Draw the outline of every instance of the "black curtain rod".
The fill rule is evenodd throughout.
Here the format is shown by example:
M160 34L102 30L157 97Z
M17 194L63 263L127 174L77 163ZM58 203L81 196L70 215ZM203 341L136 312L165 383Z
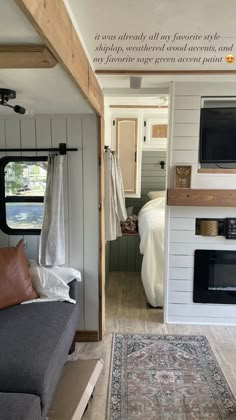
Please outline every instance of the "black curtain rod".
M78 148L68 148L66 147L66 143L60 143L58 148L10 148L0 149L0 152L57 152L57 151L62 155L64 155L68 152L66 151L78 151Z

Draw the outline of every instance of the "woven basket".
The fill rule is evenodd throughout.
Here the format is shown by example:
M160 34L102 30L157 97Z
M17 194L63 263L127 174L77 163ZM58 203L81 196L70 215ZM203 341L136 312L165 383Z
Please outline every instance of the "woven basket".
M200 223L200 234L204 236L217 236L218 234L218 221L212 220L202 220Z

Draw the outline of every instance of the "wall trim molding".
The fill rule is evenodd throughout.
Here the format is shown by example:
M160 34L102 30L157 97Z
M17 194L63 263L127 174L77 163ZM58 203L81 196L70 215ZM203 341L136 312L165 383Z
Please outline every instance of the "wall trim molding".
M95 74L100 75L163 75L197 75L226 74L236 74L236 70L97 70L96 69Z
M99 336L98 331L76 331L75 336L75 341L78 342L95 342L99 341Z

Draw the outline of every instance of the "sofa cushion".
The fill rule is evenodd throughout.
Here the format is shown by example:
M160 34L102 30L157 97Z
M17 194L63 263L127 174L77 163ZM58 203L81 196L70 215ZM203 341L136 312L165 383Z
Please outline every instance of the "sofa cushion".
M0 416L1 420L41 420L41 415L40 398L36 395L16 393L0 393Z
M41 399L42 411L42 415L46 415L49 406L54 393L56 384L59 378L77 327L79 318L79 306L77 302L75 305L67 302L44 302L36 304L32 303L10 307L0 311L0 340L1 344L0 349L0 392L15 392L28 393L38 395ZM75 292L78 286L77 282L73 281L70 288ZM75 298L75 293L71 293L71 297Z
M0 309L10 306L15 305L21 302L37 298L38 296L33 288L32 284L29 270L27 265L27 261L24 252L24 244L22 239L16 247L0 248Z

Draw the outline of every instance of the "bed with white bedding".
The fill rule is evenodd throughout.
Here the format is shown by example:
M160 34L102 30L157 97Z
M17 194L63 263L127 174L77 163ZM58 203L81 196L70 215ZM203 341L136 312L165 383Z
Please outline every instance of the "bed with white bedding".
M163 295L164 273L164 235L165 213L165 197L161 197L159 198L153 199L145 204L140 211L138 217L139 231L141 240L140 243L140 251L143 255L141 275L143 284L148 301L154 307L163 307Z

